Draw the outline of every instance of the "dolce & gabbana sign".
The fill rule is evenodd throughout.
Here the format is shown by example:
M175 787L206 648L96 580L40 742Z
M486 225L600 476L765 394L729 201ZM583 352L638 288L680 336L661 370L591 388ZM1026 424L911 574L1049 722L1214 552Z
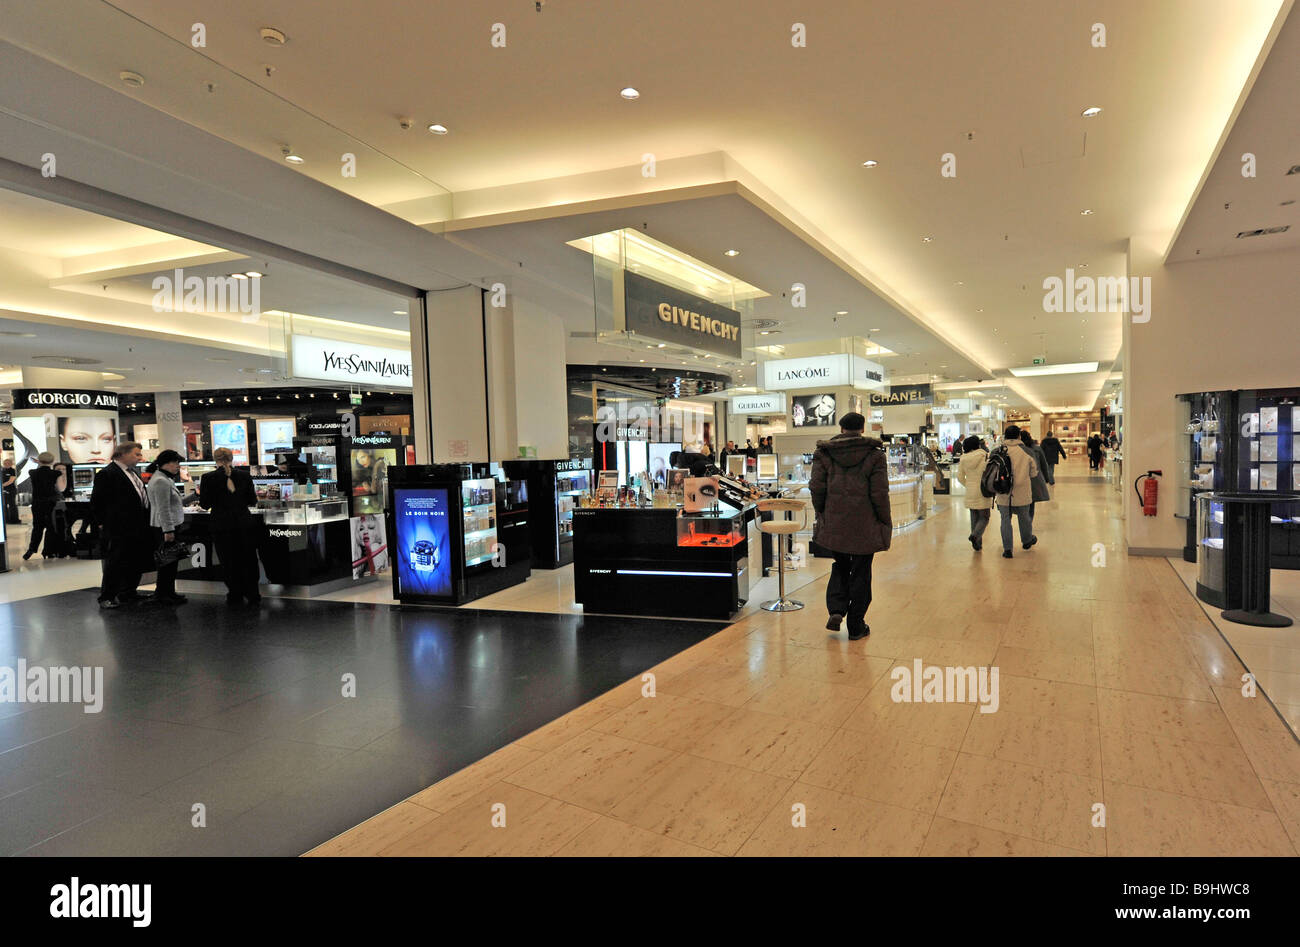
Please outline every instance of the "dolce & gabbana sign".
M639 335L731 358L739 358L742 350L740 337L741 317L736 311L631 272L624 272L624 328Z
M68 389L16 389L13 393L15 410L56 408L82 410L110 409L116 411L118 407L118 394L114 392Z

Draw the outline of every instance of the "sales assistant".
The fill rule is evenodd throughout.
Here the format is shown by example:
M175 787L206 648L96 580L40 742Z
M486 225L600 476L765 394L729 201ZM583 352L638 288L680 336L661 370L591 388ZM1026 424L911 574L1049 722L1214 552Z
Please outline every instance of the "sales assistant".
M738 339L739 327L730 325L721 320L692 311L673 306L665 302L658 305L658 314L661 320L667 322L689 328L694 331L705 333L731 341Z

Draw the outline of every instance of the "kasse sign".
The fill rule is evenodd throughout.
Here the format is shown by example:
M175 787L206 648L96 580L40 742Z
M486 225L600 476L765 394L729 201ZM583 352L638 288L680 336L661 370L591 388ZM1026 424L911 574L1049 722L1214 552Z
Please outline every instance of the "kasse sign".
M294 335L292 339L292 362L291 373L293 377L371 385L390 388L412 388L411 356L408 350L393 349L309 336Z

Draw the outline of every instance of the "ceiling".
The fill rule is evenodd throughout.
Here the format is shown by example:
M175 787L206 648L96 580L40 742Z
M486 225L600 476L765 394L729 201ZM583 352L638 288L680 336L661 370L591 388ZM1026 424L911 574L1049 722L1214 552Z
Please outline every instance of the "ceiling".
M1212 0L1108 0L1075 6L1016 0L977 4L844 4L833 0L718 2L665 0L602 4L513 0L488 14L461 3L380 0L321 11L311 0L284 0L269 9L257 0L70 0L59 17L18 0L0 0L4 39L263 158L266 172L224 186L253 193L259 178L282 180L286 143L308 160L294 172L447 236L424 256L432 268L470 280L512 274L573 325L586 319L590 266L564 239L642 223L651 234L772 293L759 303L791 340L841 337L834 311L847 309L854 334L878 325L880 344L907 353L890 370L996 378L1033 360L1099 362L1099 372L1011 382L1024 402L1042 408L1094 403L1120 350L1119 314L1059 315L1043 311L1043 280L1071 269L1097 277L1125 275L1125 242L1134 234L1157 234L1171 243L1291 0L1258 0L1228 5ZM1289 23L1245 111L1272 175L1295 133L1290 95L1300 54ZM1177 249L1222 233L1203 218L1218 187L1234 185L1227 148L1181 232ZM351 252L341 228L301 227L282 239L337 260ZM413 249L353 240L353 253L375 271ZM179 146L157 162L222 175L202 153ZM738 183L731 192L665 201L655 191ZM810 287L807 311L785 310L780 293L797 280ZM272 49L257 37L265 25L285 31L289 43ZM129 90L117 78L123 68L145 75L145 87ZM358 154L358 177L338 173L343 152ZM571 214L565 203L601 201L616 206ZM807 47L791 46L791 21L806 24ZM493 21L508 29L504 49L489 44ZM206 48L188 44L196 21L206 26ZM120 192L145 194L149 182L124 179ZM1104 49L1088 42L1098 21L1107 29ZM617 95L628 84L642 92L634 103ZM450 128L444 137L423 130L432 121ZM658 174L645 178L646 156L653 156ZM1080 117L1087 105L1105 109L1094 119ZM957 176L940 174L945 154Z

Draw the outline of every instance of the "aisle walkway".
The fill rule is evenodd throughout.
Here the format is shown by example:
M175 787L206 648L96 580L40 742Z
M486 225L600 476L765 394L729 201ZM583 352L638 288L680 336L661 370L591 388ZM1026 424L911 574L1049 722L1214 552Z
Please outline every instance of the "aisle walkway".
M1059 477L1058 500L1038 512L1039 545L1007 562L999 554L995 518L982 555L968 545L964 510L954 509L897 536L892 552L877 557L871 638L856 642L826 632L819 598L825 579L804 589L805 611L751 616L653 668L656 697L643 696L643 681L634 679L310 852L319 855L598 855L631 854L694 855L1295 855L1300 841L1300 746L1267 699L1241 696L1242 666L1164 559L1131 559L1123 556L1116 492L1100 478ZM892 668L912 669L914 659L941 666L994 666L999 669L998 710L982 714L974 703L902 703L891 700Z

